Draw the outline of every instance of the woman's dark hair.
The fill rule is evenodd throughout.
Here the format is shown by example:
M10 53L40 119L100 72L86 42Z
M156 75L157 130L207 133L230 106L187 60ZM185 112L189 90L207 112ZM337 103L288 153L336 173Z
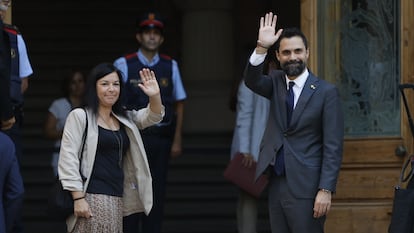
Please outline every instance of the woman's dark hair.
M298 28L294 27L290 28L284 28L280 36L277 41L276 41L274 46L275 46L276 51L279 52L280 44L281 40L285 38L291 38L297 36L299 36L302 40L304 44L306 49L308 49L308 43L306 38L302 31Z
M82 76L84 83L85 81L85 76L83 72L79 69L74 69L67 72L67 73L63 78L62 85L61 83L61 88L63 95L63 97L68 98L69 98L70 92L70 85L73 79L77 73L80 73Z
M96 115L98 111L99 101L97 94L96 85L98 80L111 73L116 72L118 76L120 83L120 91L118 99L112 107L112 110L115 114L125 116L125 110L123 107L123 103L122 99L123 93L123 87L122 76L121 71L116 68L113 64L109 63L101 63L94 67L91 71L87 79L84 100L85 106L89 107Z

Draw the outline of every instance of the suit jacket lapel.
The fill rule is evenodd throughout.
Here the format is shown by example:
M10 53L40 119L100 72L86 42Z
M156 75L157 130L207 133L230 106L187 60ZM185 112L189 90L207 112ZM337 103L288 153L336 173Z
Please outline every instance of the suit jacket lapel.
M302 91L300 95L295 108L292 114L291 124L293 127L298 120L304 110L307 103L318 87L318 80L315 76L310 73L305 83Z

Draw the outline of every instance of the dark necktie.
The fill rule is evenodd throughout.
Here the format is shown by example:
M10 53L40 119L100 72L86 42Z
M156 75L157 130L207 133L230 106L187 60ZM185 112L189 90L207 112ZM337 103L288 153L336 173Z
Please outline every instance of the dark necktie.
M294 97L293 86L296 84L292 81L290 81L289 84L289 89L287 93L286 99L287 117L287 125L289 126L293 110L294 106Z
M292 81L290 81L289 84L289 89L287 92L286 99L287 119L287 125L289 126L293 110L294 104L294 97L293 86L296 84ZM277 153L274 168L274 170L277 176L281 176L285 174L284 154L284 149L282 144L282 146Z

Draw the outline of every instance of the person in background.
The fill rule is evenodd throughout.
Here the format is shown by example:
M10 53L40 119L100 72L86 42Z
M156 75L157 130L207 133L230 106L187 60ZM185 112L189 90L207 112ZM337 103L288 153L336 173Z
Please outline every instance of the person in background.
M4 30L4 25L3 20L0 16L0 32L1 30L0 37L0 130L6 130L11 128L15 122L14 114L13 114L10 96L10 61L11 57L10 50L10 44L9 39L7 34Z
M164 108L162 104L159 87L153 72L145 68L139 71L142 83L137 86L148 96L147 105L139 110L126 111L123 107L121 99L123 88L120 71L110 63L101 63L93 68L87 80L85 96L85 109L79 108L72 110L68 116L64 127L58 164L58 177L62 183L63 189L71 191L74 202L74 214L66 219L68 232L82 233L86 232L119 233L123 232L123 216L141 212L149 214L153 205L152 188L152 180L145 149L138 129L149 127L160 122L164 115ZM82 147L82 137L87 124L87 134L81 161L78 153Z
M269 101L263 97L257 95L245 86L244 82L241 82L239 87L238 94L237 109L236 126L234 131L231 149L231 158L232 160L235 154L240 153L244 155L243 163L248 169L257 161L258 157L260 141L261 141L267 120L268 114ZM256 233L258 213L258 199L252 196L239 188L239 193L236 216L237 216L237 227L239 233Z
M256 94L246 87L244 80L241 80L239 84L236 100L236 108L230 107L236 110L236 122L231 147L230 157L232 160L235 154L240 153L244 155L243 163L248 169L257 162L259 154L259 148L267 122L269 110L269 100L261 96ZM236 218L237 216L237 228L239 233L257 233L258 203L259 200L241 189L239 189L239 195L237 205ZM266 68L265 69L268 73L277 68L276 61L271 56L267 56L266 61Z
M166 109L166 115L161 123L141 131L142 136L146 151L147 151L149 164L153 178L154 206L149 216L138 214L131 215L124 218L124 233L133 233L140 232L139 228L142 227L142 232L147 233L160 233L162 226L168 167L170 157L178 157L182 152L182 128L184 105L186 94L182 83L178 66L176 61L165 55L159 54L159 49L164 41L163 30L165 25L157 13L149 12L137 20L137 31L135 36L140 46L139 50L119 58L115 60L114 65L122 71L123 77L123 81L126 86L125 90L126 104L126 109L139 109L146 105L147 99L146 95L137 86L140 81L137 71L143 68L150 68L155 72L161 91L161 95L162 101Z
M245 84L253 91L269 99L270 105L268 123L263 138L256 171L256 176L268 171L272 174L269 181L268 194L269 217L272 233L323 233L326 217L331 207L332 195L335 191L342 160L344 133L344 122L339 91L334 85L318 78L308 70L307 63L309 56L309 50L307 40L303 33L297 28L287 28L276 31L277 16L270 12L261 17L256 49L250 57L245 70ZM283 71L275 71L267 75L263 75L263 63L269 48L275 44L277 58Z
M20 214L23 202L24 187L15 151L15 146L11 139L4 133L0 132L0 191L1 195L0 200L0 233L10 233L14 229ZM11 128L15 121L12 110L10 95L10 45L8 36L4 29L3 19L0 17L0 91L0 124L1 130L6 130ZM0 4L0 8L4 8L4 4Z
M9 90L12 109L11 111L13 116L7 120L7 123L2 120L2 124L7 124L8 124L8 127L1 127L4 129L4 133L7 134L14 143L17 160L19 165L21 165L22 155L21 129L23 122L23 106L24 100L23 96L28 87L28 78L33 72L28 56L26 46L22 36L16 26L5 24L3 26L3 32L6 36L9 42L8 46L10 51L10 81ZM20 233L24 232L23 223L21 217L21 210L15 217L15 223L12 230L13 233ZM0 0L0 18L4 21L8 9L11 3L11 0Z
M28 87L28 78L33 72L28 55L25 42L20 32L16 26L7 24L4 24L4 31L7 35L10 43L11 56L10 79L10 96L15 120L15 124L9 129L4 132L14 141L17 157L19 164L21 163L22 155L21 128L23 123L23 116L24 94ZM10 0L0 0L0 16L4 21L9 5L10 7L11 2Z
M48 110L49 110L45 123L44 128L44 133L46 137L55 141L51 164L54 174L57 175L57 165L60 147L61 139L65 122L68 115L70 111L77 107L81 107L82 103L82 98L84 93L85 85L85 78L83 73L79 70L72 70L69 74L65 76L63 80L61 89L64 96L53 101Z

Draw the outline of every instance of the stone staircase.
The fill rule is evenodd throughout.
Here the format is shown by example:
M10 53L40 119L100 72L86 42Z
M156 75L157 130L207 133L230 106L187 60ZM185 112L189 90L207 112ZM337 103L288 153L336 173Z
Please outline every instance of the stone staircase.
M230 137L226 135L186 135L184 139L184 152L182 156L171 161L167 188L165 218L163 229L163 233L236 233L236 220L235 213L237 197L237 189L231 184L224 180L222 175L229 158L229 143ZM46 208L48 192L54 178L50 167L51 143L44 139L36 133L25 130L25 138L24 159L22 163L22 171L26 190L23 215L26 233L56 233L65 232L65 224L51 219L46 215ZM260 203L258 230L262 233L270 232L267 217L267 209L265 197Z

